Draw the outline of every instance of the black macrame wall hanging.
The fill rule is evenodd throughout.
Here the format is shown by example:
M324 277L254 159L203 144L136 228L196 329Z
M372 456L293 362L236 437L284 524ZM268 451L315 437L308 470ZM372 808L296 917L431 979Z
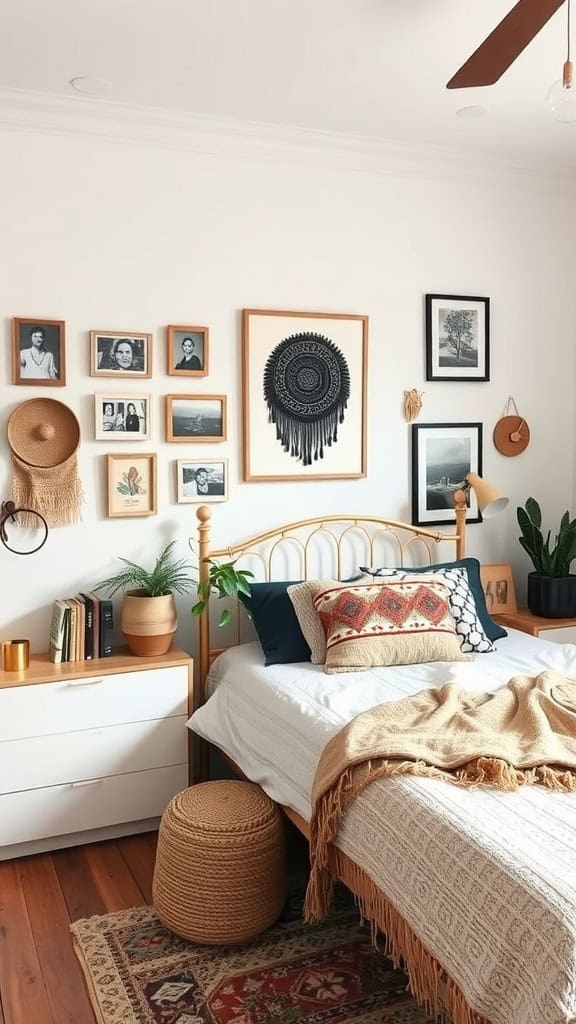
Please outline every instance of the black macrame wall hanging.
M266 362L263 379L264 396L269 415L269 421L276 425L276 436L286 452L307 466L324 457L324 448L337 442L338 425L343 423L345 410L350 396L350 373L345 357L336 345L324 336L314 332L303 332L288 337L275 346Z

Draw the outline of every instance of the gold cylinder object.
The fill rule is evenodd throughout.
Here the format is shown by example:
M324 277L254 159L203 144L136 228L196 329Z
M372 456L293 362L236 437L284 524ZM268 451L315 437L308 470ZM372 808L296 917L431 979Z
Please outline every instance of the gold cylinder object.
M3 656L3 667L5 671L12 671L17 672L26 670L29 666L30 644L29 640L25 639L18 639L11 641L7 641L2 644Z

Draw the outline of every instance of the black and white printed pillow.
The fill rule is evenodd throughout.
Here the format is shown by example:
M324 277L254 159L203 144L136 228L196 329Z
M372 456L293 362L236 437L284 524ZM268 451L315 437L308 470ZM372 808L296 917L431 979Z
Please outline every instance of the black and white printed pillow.
M446 586L449 592L450 611L455 622L461 649L463 653L486 653L494 651L494 645L485 632L477 613L474 599L465 568L451 568L449 569L435 569L430 575L439 578ZM374 577L383 577L388 576L413 578L421 574L397 569L360 567L361 572Z

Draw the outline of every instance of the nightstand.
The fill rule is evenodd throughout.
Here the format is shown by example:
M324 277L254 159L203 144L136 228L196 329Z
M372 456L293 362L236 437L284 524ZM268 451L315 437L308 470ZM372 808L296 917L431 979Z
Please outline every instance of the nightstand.
M492 615L494 619L503 626L518 630L551 641L559 643L576 643L576 618L553 619L534 615L529 609L518 609L518 611Z

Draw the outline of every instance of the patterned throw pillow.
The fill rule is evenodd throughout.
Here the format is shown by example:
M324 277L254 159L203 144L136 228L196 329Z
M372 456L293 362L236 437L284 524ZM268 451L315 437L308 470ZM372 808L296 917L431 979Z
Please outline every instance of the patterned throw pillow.
M456 629L462 651L466 653L485 653L495 651L494 645L487 635L477 612L475 600L470 587L466 569L451 568L449 569L435 569L432 575L444 582L449 592L450 611L456 624ZM388 578L417 579L421 574L403 570L381 568L375 569L361 567L361 571L375 578Z
M325 635L326 650L325 671L329 673L359 671L375 666L409 664L437 661L466 661L471 659L461 651L450 610L446 585L436 580L420 577L417 581L391 580L385 583L379 582L342 585L333 580L311 584L313 604Z

